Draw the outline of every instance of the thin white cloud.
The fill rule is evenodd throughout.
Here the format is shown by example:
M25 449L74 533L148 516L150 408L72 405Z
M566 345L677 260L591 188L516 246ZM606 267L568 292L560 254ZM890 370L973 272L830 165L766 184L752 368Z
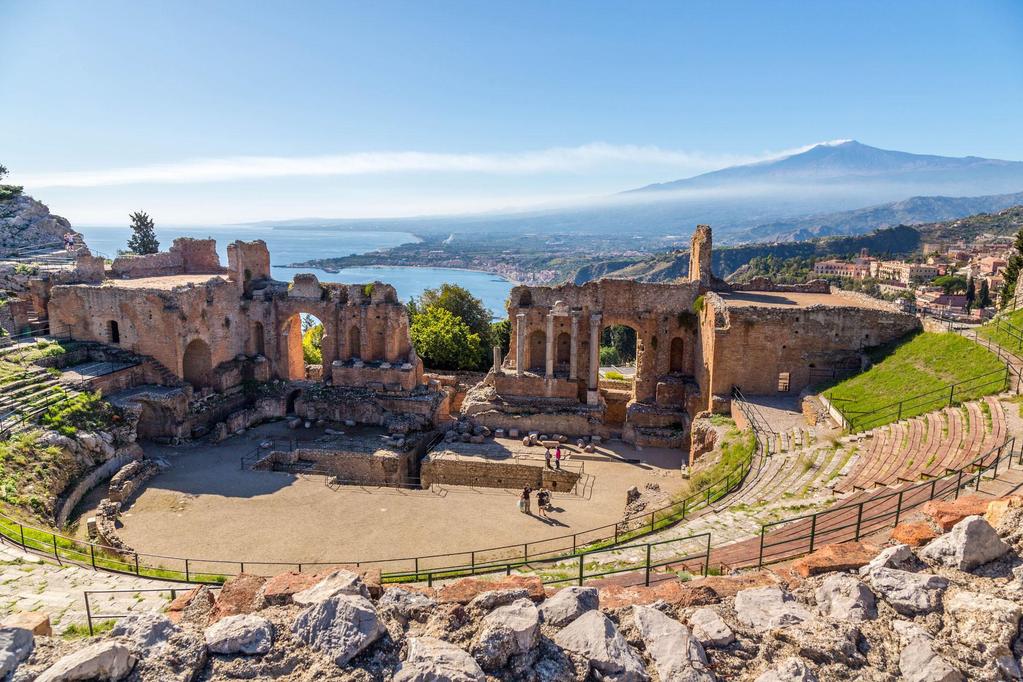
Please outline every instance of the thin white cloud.
M95 187L140 184L202 183L292 177L347 176L395 173L470 173L526 175L560 172L578 172L615 164L645 165L696 173L736 164L756 162L797 153L813 146L756 156L717 155L666 149L655 146L619 145L594 143L575 147L561 147L515 153L489 153L368 152L302 157L242 156L214 159L198 159L171 163L107 169L28 173L19 174L16 181L32 189L59 187Z

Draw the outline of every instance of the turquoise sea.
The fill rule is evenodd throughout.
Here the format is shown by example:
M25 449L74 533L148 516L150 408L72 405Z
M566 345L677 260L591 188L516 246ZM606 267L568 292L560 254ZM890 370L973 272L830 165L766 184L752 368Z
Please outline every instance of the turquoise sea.
M480 298L497 319L505 316L505 302L513 284L500 276L488 273L444 268L416 267L368 267L346 268L334 274L314 268L291 269L281 266L307 260L359 254L417 241L416 237L410 233L370 231L341 231L317 227L283 229L264 226L222 226L203 228L157 227L157 235L163 249L168 249L176 237L212 238L216 240L221 262L227 265L226 246L236 240L264 240L269 248L273 275L276 279L290 281L296 272L313 272L320 280L347 283L363 283L379 281L393 285L401 300L406 301L426 289L449 283L461 285ZM113 258L119 249L125 249L130 230L125 226L75 226L93 252Z

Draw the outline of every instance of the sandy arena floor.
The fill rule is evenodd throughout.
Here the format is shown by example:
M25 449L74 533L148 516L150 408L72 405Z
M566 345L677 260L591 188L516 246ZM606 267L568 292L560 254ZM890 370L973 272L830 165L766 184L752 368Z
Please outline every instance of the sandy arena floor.
M122 514L121 538L142 553L201 559L247 561L249 572L274 572L284 568L258 567L257 562L349 563L483 549L562 536L613 523L622 517L627 488L655 481L668 493L681 487L680 451L647 448L639 450L621 443L607 444L596 455L571 451L571 467L584 463L586 474L593 477L586 496L555 494L552 521L522 514L516 509L517 491L447 487L430 491L356 487L328 488L322 476L240 470L238 459L271 433L281 434L281 423L264 425L216 446L202 444L181 448L146 445L147 455L167 458L173 466L149 482L148 486ZM409 570L396 563L381 566L385 570ZM320 433L302 430L298 437L311 439ZM524 450L520 443L502 441L510 449ZM193 566L192 570L215 570L216 566ZM92 513L87 500L82 516ZM542 461L543 450L532 448Z

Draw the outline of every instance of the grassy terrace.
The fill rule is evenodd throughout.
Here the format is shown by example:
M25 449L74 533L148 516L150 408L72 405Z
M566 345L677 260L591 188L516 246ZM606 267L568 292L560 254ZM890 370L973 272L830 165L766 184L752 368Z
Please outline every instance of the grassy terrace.
M1004 366L997 356L974 342L955 334L921 333L908 340L877 348L869 353L873 364L870 370L839 383L824 393L848 419L852 430L868 429L945 407L951 402L958 403L999 392L1004 388Z
M980 327L977 331L979 336L986 338L1012 353L1023 356L1023 309L1010 313Z

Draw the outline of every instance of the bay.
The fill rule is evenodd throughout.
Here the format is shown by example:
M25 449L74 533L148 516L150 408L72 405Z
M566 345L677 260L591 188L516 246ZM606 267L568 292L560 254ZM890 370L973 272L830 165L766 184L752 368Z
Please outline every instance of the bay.
M400 299L405 302L428 288L435 288L444 283L456 284L464 287L481 299L496 319L505 319L505 303L514 284L496 274L447 268L382 266L345 268L337 272L329 272L315 268L289 268L284 266L296 262L366 253L418 241L413 234L398 232L340 230L312 227L289 227L285 229L256 225L238 226L188 227L158 227L157 236L165 251L177 237L212 238L217 241L217 248L222 264L227 264L227 245L236 240L264 240L270 252L272 276L276 279L290 282L298 272L312 272L322 281L356 284L378 281L394 286ZM113 259L119 250L125 249L130 230L127 226L76 226L93 253Z

